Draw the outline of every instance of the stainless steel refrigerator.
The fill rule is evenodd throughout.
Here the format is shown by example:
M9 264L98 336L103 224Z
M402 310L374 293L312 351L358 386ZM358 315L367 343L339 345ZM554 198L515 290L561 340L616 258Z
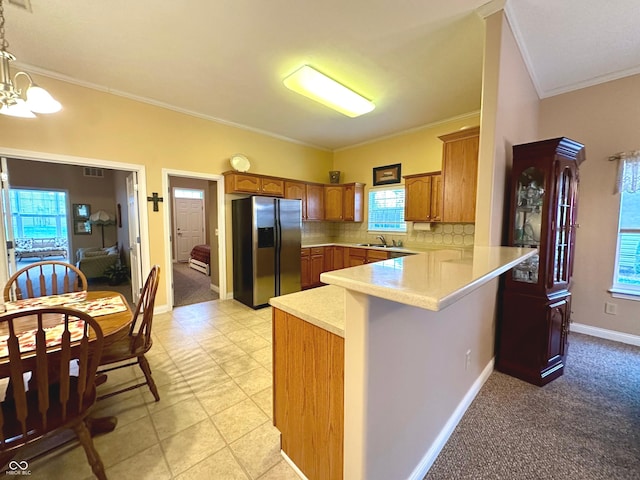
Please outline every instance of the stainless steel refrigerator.
M268 197L253 196L232 201L233 271L234 299L256 309L267 305L269 298L295 292L301 290L301 201Z

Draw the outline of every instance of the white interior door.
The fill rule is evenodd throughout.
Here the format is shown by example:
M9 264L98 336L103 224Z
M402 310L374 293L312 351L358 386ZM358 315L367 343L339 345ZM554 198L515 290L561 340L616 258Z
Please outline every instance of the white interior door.
M0 239L4 239L7 241L0 241L0 254L6 261L6 268L0 269L0 284L4 285L12 274L16 271L15 248L13 232L11 209L9 194L10 185L6 158L2 156L0 167L1 197L1 207L4 221L0 221Z
M174 237L176 240L176 259L179 263L188 261L191 250L195 245L199 245L205 243L204 218L204 198L176 198L174 188L174 220L175 228ZM204 191L201 195L204 196Z
M129 226L128 224L129 236L131 271L132 295L136 304L139 298L143 280L142 271L140 240L139 207L137 181L137 172L131 172L126 179L127 203Z

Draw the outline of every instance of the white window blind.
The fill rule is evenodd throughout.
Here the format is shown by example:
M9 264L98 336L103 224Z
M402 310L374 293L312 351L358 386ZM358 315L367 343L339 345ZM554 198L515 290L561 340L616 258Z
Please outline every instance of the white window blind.
M393 232L402 233L406 232L406 225L404 220L405 191L404 186L393 186L395 187L373 188L369 190L368 203L368 231Z

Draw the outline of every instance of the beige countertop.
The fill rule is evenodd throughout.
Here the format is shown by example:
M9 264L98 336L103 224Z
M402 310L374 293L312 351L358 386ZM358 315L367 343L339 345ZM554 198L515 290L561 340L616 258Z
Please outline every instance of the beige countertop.
M438 311L455 302L467 294L536 253L536 249L510 247L476 247L468 248L435 249L418 254L329 272L321 273L321 282L393 301L434 311Z
M440 248L423 251L419 254L323 273L320 280L329 285L269 299L271 305L294 315L344 338L344 288L397 302L434 311L438 311L452 304L472 291L536 253L536 249L508 247L475 247L468 248Z
M272 306L291 314L323 329L344 338L345 311L344 304L344 289L340 287L328 285L282 296L271 298L269 302Z

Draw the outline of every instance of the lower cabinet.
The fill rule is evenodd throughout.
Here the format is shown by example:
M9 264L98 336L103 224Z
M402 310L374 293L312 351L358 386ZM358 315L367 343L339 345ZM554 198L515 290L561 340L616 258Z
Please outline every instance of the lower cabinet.
M301 248L301 288L305 289L312 287L311 280L310 251L310 248Z
M498 370L539 386L545 385L563 374L566 357L567 341L569 329L571 293L565 291L548 297L528 295L516 292L504 291L503 302L500 318L496 366Z
M274 425L281 433L281 448L309 480L341 480L343 475L344 417L344 339L281 310L273 307L273 373Z
M322 285L320 281L320 275L325 270L324 247L313 247L309 248L301 248L301 288L304 289L316 287Z

